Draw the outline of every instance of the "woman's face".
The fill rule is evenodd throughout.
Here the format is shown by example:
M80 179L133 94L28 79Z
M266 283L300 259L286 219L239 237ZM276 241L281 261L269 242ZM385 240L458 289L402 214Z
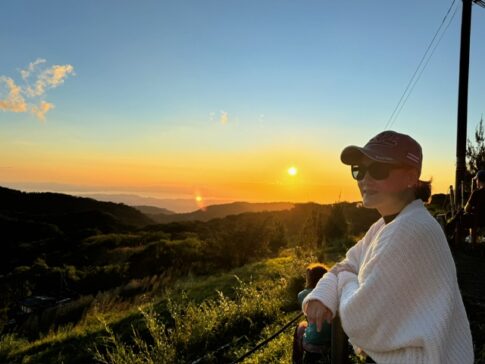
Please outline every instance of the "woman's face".
M364 206L368 208L376 208L383 216L393 214L398 212L404 207L402 202L410 198L410 188L418 183L418 174L416 170L409 168L404 167L400 168L395 168L391 169L388 177L384 179L374 179L368 171L358 183L359 188L363 199ZM360 163L366 167L375 162L365 157Z

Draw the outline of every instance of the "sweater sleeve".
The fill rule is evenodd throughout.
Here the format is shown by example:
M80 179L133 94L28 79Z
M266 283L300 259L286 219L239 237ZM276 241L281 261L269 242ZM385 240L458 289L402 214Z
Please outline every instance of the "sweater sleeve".
M319 281L313 291L307 295L303 301L302 306L302 311L306 316L306 311L308 302L312 300L317 300L323 304L331 311L333 316L335 316L337 309L338 305L337 288L337 278L334 274L330 273L326 273Z
M454 286L456 275L452 258L435 232L417 224L409 224L382 232L379 243L374 247L358 275L344 271L338 275L338 284L339 310L344 330L353 344L363 349L376 361L386 363L392 362L395 354L412 362L442 363L446 352L446 344L447 330L455 330L448 325L456 300ZM428 352L424 353L424 346Z
M337 277L332 273L326 273L319 281L311 293L307 295L302 304L302 311L306 314L307 303L311 300L318 300L328 308L332 313L333 317L335 317L338 307L339 301L339 297L337 289ZM365 236L347 251L345 259L336 264L343 264L350 265L356 272L359 271L361 261L367 245L377 229L382 225L382 221L378 220L369 230Z
M341 265L349 265L353 268L354 272L359 272L364 255L370 242L375 236L377 231L382 227L383 223L383 219L380 219L370 227L364 238L359 241L352 247L347 251L346 256L343 260L336 264Z

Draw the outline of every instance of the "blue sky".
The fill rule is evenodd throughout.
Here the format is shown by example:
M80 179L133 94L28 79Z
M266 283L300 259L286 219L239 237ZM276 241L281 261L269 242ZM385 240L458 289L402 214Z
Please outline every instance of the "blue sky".
M424 52L452 2L435 0L398 2L390 1L343 2L317 1L53 1L17 0L4 3L0 15L0 75L21 83L20 71L38 59L45 59L45 66L72 65L74 71L40 97L56 106L45 113L45 121L39 122L33 113L0 111L0 168L0 182L14 186L28 182L88 185L98 188L124 190L123 181L110 182L110 174L98 179L83 179L86 174L61 173L73 164L116 163L127 168L149 160L145 168L159 160L173 178L154 176L148 182L126 182L126 189L142 192L147 185L164 185L179 183L187 188L178 192L181 197L195 185L205 186L215 199L218 186L240 179L252 182L258 170L251 171L249 158L237 170L233 159L246 153L261 161L269 154L296 155L290 163L308 165L322 161L317 168L338 163L339 152L348 144L362 144L383 129ZM461 1L456 1L453 8L458 10L433 57L392 128L413 135L423 146L425 157L424 178L433 177L439 190L452 182L455 153L459 44ZM469 130L470 136L485 109L485 41L485 10L475 5L473 11L470 73ZM340 170L309 173L302 185L317 184L326 189L323 179L335 172L340 179ZM46 175L34 169L37 157L57 171ZM251 193L234 190L223 197L252 199ZM194 184L199 172L219 178L204 178ZM312 156L299 163L300 153ZM304 197L292 197L296 199L313 199L308 192ZM271 198L285 199L284 192ZM273 183L269 176L260 183ZM182 151L183 161L175 160ZM323 195L314 199L324 201ZM355 189L348 196L355 197Z

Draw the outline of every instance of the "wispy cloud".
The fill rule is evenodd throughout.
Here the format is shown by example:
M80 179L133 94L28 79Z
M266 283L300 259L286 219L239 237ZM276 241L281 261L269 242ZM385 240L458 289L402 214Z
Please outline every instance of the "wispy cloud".
M45 115L47 112L55 107L52 103L44 102L46 101L41 101L39 105L40 106L32 106L32 111L37 118L42 121L45 121Z
M4 76L0 76L0 96L0 109L4 111L21 112L25 112L28 110L28 106L22 94L22 89L10 78ZM2 94L6 94L5 98Z
M20 70L21 75L24 81L28 81L27 80L32 72L33 73L37 65L44 63L46 63L46 60L44 59L40 59L40 58L35 61L29 64L28 68L24 70Z
M33 62L25 69L19 70L23 83L22 85L17 85L13 78L5 76L0 76L0 110L12 112L29 112L36 116L40 121L45 121L46 113L55 107L53 104L45 100L47 90L55 88L63 84L65 79L70 75L75 75L73 66L69 64L63 65L55 65L48 67L45 59L39 58Z
M220 115L220 123L223 125L227 124L227 123L229 120L228 113L224 111L221 110Z

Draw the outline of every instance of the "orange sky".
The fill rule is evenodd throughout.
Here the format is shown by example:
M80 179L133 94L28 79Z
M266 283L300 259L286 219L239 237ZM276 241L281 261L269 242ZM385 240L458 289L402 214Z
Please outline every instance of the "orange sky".
M212 152L200 153L175 151L161 155L138 154L134 153L114 155L99 153L66 152L52 150L44 151L25 145L22 152L14 156L1 148L0 162L3 167L0 171L3 182L9 184L27 181L31 183L42 182L86 187L94 192L135 192L143 196L182 198L201 196L205 199L219 199L223 200L315 202L330 203L338 201L356 201L360 199L356 183L351 178L348 166L341 164L337 152L307 149L306 151L273 146L269 148L245 152L216 153ZM423 170L422 179L434 178L434 192L445 192L453 178L453 172L446 163L435 162L434 165L426 164ZM297 174L293 176L287 172L290 167L297 167Z

